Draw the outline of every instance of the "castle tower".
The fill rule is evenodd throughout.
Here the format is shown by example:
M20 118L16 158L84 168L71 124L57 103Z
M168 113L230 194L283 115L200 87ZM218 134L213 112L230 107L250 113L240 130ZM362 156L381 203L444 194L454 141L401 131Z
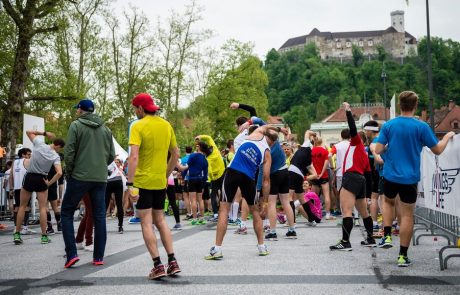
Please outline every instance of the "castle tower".
M405 32L404 19L404 11L399 10L391 12L391 26L395 28L398 32L402 32L403 33Z

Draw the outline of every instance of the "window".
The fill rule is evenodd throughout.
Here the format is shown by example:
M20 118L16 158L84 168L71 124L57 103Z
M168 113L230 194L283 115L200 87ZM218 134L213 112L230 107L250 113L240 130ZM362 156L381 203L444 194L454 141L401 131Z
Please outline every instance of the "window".
M337 42L336 45L337 48L341 48L342 46L340 42Z
M368 40L368 46L373 46L373 40Z
M452 128L455 129L459 129L459 122L456 120L454 120L451 124Z
M363 41L359 41L358 43L359 47L363 47Z
M349 41L346 42L346 47L351 47L351 42Z

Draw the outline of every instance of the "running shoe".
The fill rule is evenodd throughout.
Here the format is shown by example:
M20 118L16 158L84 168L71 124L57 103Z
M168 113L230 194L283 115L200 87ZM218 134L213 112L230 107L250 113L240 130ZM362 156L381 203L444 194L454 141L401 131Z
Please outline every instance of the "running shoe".
M79 257L77 256L76 256L72 257L73 258L67 260L64 266L64 268L69 268L79 261Z
M49 227L46 231L47 234L50 235L54 235L55 233L54 229L51 227Z
M265 256L269 255L269 252L267 247L264 243L264 245L258 245L259 256Z
M176 260L174 260L168 263L167 271L167 275L172 276L173 276L181 272L181 270L178 265Z
M77 250L84 250L85 248L86 247L82 244L84 243L76 243L76 246Z
M14 235L14 243L15 245L19 245L23 243L23 240L22 240L20 232L15 232Z
M264 224L264 230L265 232L269 232L270 230L270 225L266 224L265 226Z
M382 237L378 245L379 248L389 249L390 248L393 246L391 236L387 235L389 236L386 236Z
M41 244L47 244L51 242L51 238L50 240L47 235L42 234L41 239Z
M316 227L317 225L318 224L314 221L310 222L307 222L307 225L311 227Z
M395 235L399 235L399 227L398 226L394 226L392 229L392 234Z
M344 251L352 251L352 248L350 242L345 242L341 240L335 245L333 245L329 247L331 251L335 250Z
M219 260L223 258L222 251L220 250L216 250L214 246L210 249L209 255L205 256L205 260Z
M376 225L373 225L373 230L374 232L378 232L380 230L380 226L378 224L374 224Z
M218 222L218 216L216 216L211 218L207 221L214 222Z
M140 224L141 221L139 217L132 217L128 220L128 224Z
M235 226L237 226L238 225L236 220L230 219L228 219L228 225Z
M211 216L212 215L212 211L205 211L204 216Z
M334 216L338 217L342 216L342 212L339 210L337 208L334 212Z
M207 224L206 220L202 219L198 220L197 224L200 225L206 225Z
M85 246L85 251L92 252L94 252L94 244L89 245Z
M272 241L278 241L277 234L275 233L269 233L265 236L265 240Z
M398 260L398 267L409 267L407 266L411 265L411 261L407 256L399 255Z
M182 230L182 225L180 223L176 223L173 228L173 230Z
M92 264L96 266L100 266L104 265L104 262L102 258L95 258L97 259L93 259Z
M234 232L235 234L239 234L246 235L247 233L247 227L245 226L243 227L238 227Z
M186 214L186 217L182 220L187 221L193 218L194 217L190 214Z
M383 237L384 235L384 231L382 230L377 231L379 232L374 232L373 234L373 238L377 238L379 239Z
M124 232L124 230L122 226L119 226L118 228L118 232L119 234L123 234Z
M36 231L32 230L27 227L25 227L21 230L21 234L24 235L32 235L37 233Z
M361 245L367 247L376 247L377 245L377 244L374 238L370 237L368 237L368 238L362 241L361 240Z
M57 232L62 232L62 226L61 222L58 222L57 225Z
M0 230L4 230L8 228L8 225L4 224L0 224Z
M152 280L156 280L166 276L167 275L163 264L159 264L159 265L153 268L152 269L149 275L149 279Z
M326 213L325 218L327 220L334 220L337 218L333 216L329 213Z
M189 223L192 225L197 225L198 224L198 220L194 219Z
M359 227L360 227L360 223L358 218L355 218L354 221L354 226Z
M285 238L288 239L297 239L297 236L296 231L293 230L289 231L288 229L288 233L287 231Z
M343 220L344 219L338 219L336 225L338 226L342 226Z
M282 214L277 214L277 219L280 224L285 224L287 220L286 215Z

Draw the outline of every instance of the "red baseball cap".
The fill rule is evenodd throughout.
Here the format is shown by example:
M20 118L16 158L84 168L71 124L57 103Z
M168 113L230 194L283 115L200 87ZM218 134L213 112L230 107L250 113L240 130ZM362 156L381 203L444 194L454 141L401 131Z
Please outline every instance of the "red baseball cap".
M156 105L152 97L147 93L139 93L133 98L132 105L137 107L141 106L145 110L152 112L156 111L160 109L160 107Z

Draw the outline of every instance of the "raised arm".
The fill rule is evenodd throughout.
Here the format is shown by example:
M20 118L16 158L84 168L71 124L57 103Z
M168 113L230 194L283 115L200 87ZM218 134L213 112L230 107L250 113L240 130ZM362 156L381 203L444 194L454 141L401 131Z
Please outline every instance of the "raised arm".
M350 130L350 136L353 137L357 135L357 130L356 126L355 121L352 114L350 104L346 102L344 102L343 105L343 107L346 113L348 125Z
M249 105L238 103L235 102L230 105L230 108L235 109L241 109L249 112L251 117L257 116L257 114L255 108Z

